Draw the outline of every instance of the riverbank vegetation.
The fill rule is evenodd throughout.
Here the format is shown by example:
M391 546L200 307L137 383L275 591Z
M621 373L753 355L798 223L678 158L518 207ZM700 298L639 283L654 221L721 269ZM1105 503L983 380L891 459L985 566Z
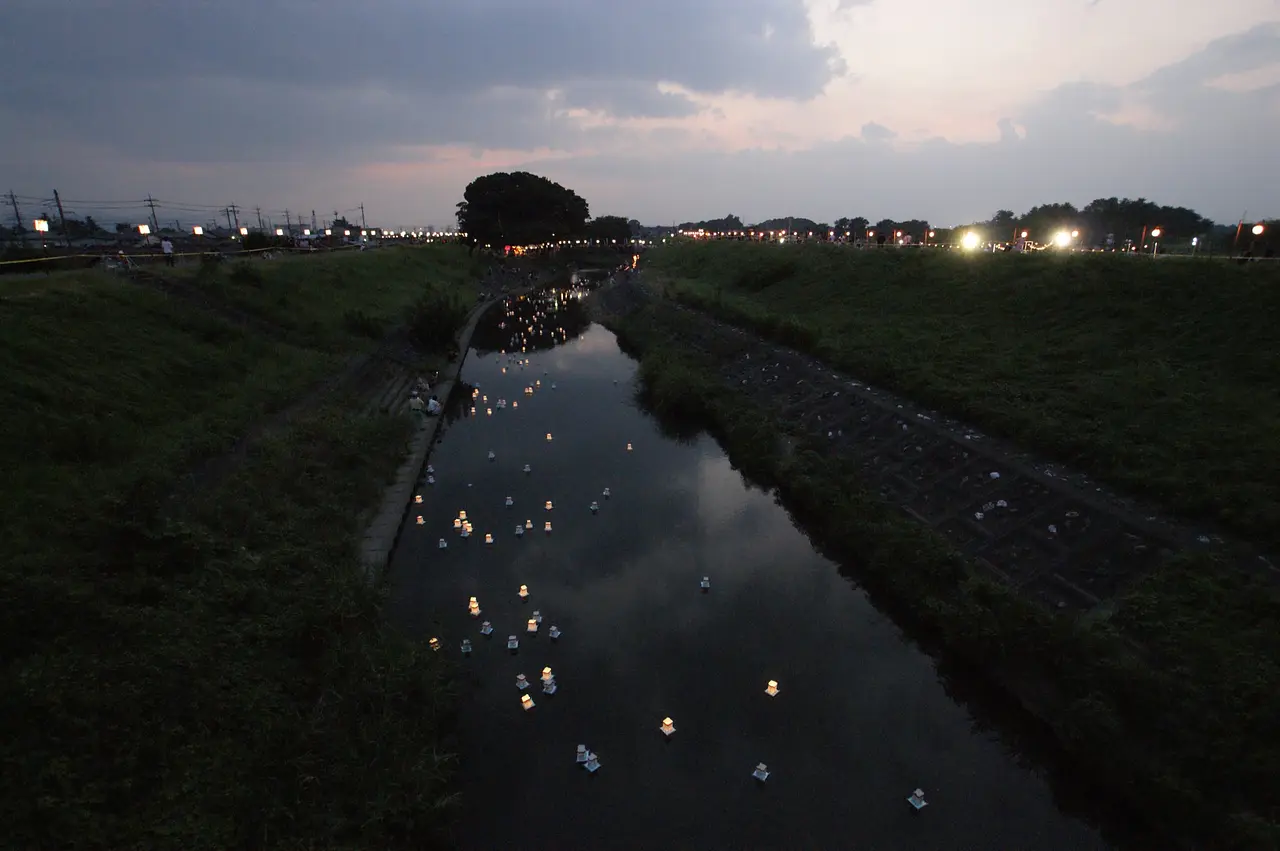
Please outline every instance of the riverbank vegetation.
M448 761L440 742L445 690L439 661L382 628L379 593L362 575L357 552L361 519L401 461L411 426L399 419L354 417L355 400L339 392L276 423L229 474L203 489L187 477L205 459L222 455L243 435L408 318L407 309L429 289L474 300L476 275L464 247L384 250L357 255L286 259L221 270L180 270L172 289L98 272L46 277L0 300L0 395L7 558L0 566L0 641L5 646L0 820L13 847L153 848L306 847L423 847L447 797L442 782ZM200 285L199 298L182 292L183 276Z
M725 444L735 465L755 481L776 488L785 505L824 549L840 559L855 581L954 653L992 675L1051 727L1060 743L1108 795L1124 799L1182 847L1248 849L1275 847L1280 840L1280 819L1274 792L1280 785L1280 607L1275 590L1206 558L1182 558L1155 572L1111 602L1108 615L1077 619L1058 615L1025 600L953 552L942 540L895 512L862 485L854 463L829 454L829 442L744 400L725 365L743 360L743 346L708 331L706 319L657 304L611 322L627 349L641 357L641 380L647 403L661 415L703 423Z
M1280 264L1090 255L971 255L958 252L712 242L661 246L646 254L646 272L674 298L821 358L860 379L885 387L1076 467L1191 518L1211 520L1270 549L1280 546L1280 410L1274 377L1280 373Z

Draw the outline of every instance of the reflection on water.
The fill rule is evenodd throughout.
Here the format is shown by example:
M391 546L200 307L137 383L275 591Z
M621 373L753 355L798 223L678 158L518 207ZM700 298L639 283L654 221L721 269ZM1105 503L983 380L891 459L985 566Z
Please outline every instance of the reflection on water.
M633 403L634 362L620 353L608 331L593 325L564 345L514 354L473 352L464 369L465 380L491 399L519 400L519 406L455 421L432 457L437 482L414 509L426 522L408 529L391 563L395 619L423 641L436 636L459 667L461 687L462 812L457 844L465 848L667 847L1089 849L1108 847L1093 828L1061 812L1047 783L948 695L930 658L920 651L819 553L767 493L748 487L710 437L676 443ZM592 776L574 761L578 743L598 753L602 768ZM476 532L463 542L451 525L462 509ZM522 711L518 674L530 679L534 710ZM553 668L557 693L545 695L538 680L545 666ZM916 814L905 799L919 785L930 805ZM544 618L537 636L524 631L535 608ZM761 761L772 774L762 786L750 776ZM466 608L474 595L484 615L473 619ZM527 519L535 528L518 539L513 530ZM666 716L678 730L668 738L659 730ZM505 649L510 634L520 637L517 655ZM555 644L545 634L553 624L564 633ZM780 683L777 697L764 694L769 679ZM481 620L493 622L493 636L480 635ZM475 646L469 657L458 652L464 638ZM713 581L708 594L698 588L703 574ZM532 397L522 391L541 380Z

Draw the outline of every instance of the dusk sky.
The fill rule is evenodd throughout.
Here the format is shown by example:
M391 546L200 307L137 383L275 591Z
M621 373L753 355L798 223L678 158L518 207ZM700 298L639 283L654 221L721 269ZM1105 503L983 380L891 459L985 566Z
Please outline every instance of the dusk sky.
M945 226L987 218L998 209L1117 195L1188 206L1219 221L1280 216L1280 0L1230 0L1210 5L1173 0L916 0L906 4L881 0L417 0L168 0L2 0L0 33L0 191L42 199L58 188L76 212L108 222L143 218L135 202L148 195L193 209L161 211L161 218L202 221L198 206L316 212L322 219L364 203L372 226L448 226L466 183L493 170L530 170L569 186L588 200L593 215L617 214L653 225L736 214L749 222L773 216L922 218Z

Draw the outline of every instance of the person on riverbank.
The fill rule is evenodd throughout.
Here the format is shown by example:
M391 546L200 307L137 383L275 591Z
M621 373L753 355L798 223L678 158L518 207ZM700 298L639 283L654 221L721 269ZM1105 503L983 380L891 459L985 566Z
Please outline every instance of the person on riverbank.
M435 416L441 414L442 406L436 395L432 395L426 404L426 411L428 416Z
M161 242L161 248L164 258L165 265L170 267L175 266L174 245L166 235Z
M413 390L409 402L409 406L415 417L419 420L423 419L426 406L418 391Z

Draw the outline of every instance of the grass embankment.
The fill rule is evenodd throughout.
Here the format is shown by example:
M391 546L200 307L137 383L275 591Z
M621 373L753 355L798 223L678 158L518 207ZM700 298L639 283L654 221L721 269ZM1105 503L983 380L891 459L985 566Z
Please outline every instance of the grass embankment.
M192 303L103 273L52 276L0 305L0 415L6 559L0 566L0 646L4 646L0 810L6 848L419 847L442 797L439 743L440 666L381 629L378 591L367 586L358 562L359 516L376 498L402 458L411 426L396 418L357 419L337 405L304 412L265 436L244 465L210 491L169 499L192 464L227 450L246 429L393 327L424 297L446 306L475 294L473 267L461 251L409 250L287 260L200 274L207 292L291 329L287 343L267 338Z
M1280 398L1280 264L1082 255L973 255L936 251L855 251L842 247L713 243L663 246L646 254L646 265L666 283L670 295L786 344L803 349L859 377L930 405L1194 518L1209 518L1272 550L1280 548Z
M1049 724L1065 748L1110 794L1123 797L1186 846L1237 849L1280 848L1280 602L1273 591L1207 559L1182 559L1150 576L1115 601L1114 613L1105 619L1073 620L1047 612L986 577L931 533L905 519L862 486L854 464L828 456L821 437L805 434L750 404L720 377L723 363L741 359L743 344L720 339L712 353L694 353L687 341L709 339L699 318L652 305L614 325L625 345L641 354L641 376L649 404L659 412L709 425L727 447L735 463L756 481L777 487L785 503L822 545L845 563L856 579L954 652L994 675Z

